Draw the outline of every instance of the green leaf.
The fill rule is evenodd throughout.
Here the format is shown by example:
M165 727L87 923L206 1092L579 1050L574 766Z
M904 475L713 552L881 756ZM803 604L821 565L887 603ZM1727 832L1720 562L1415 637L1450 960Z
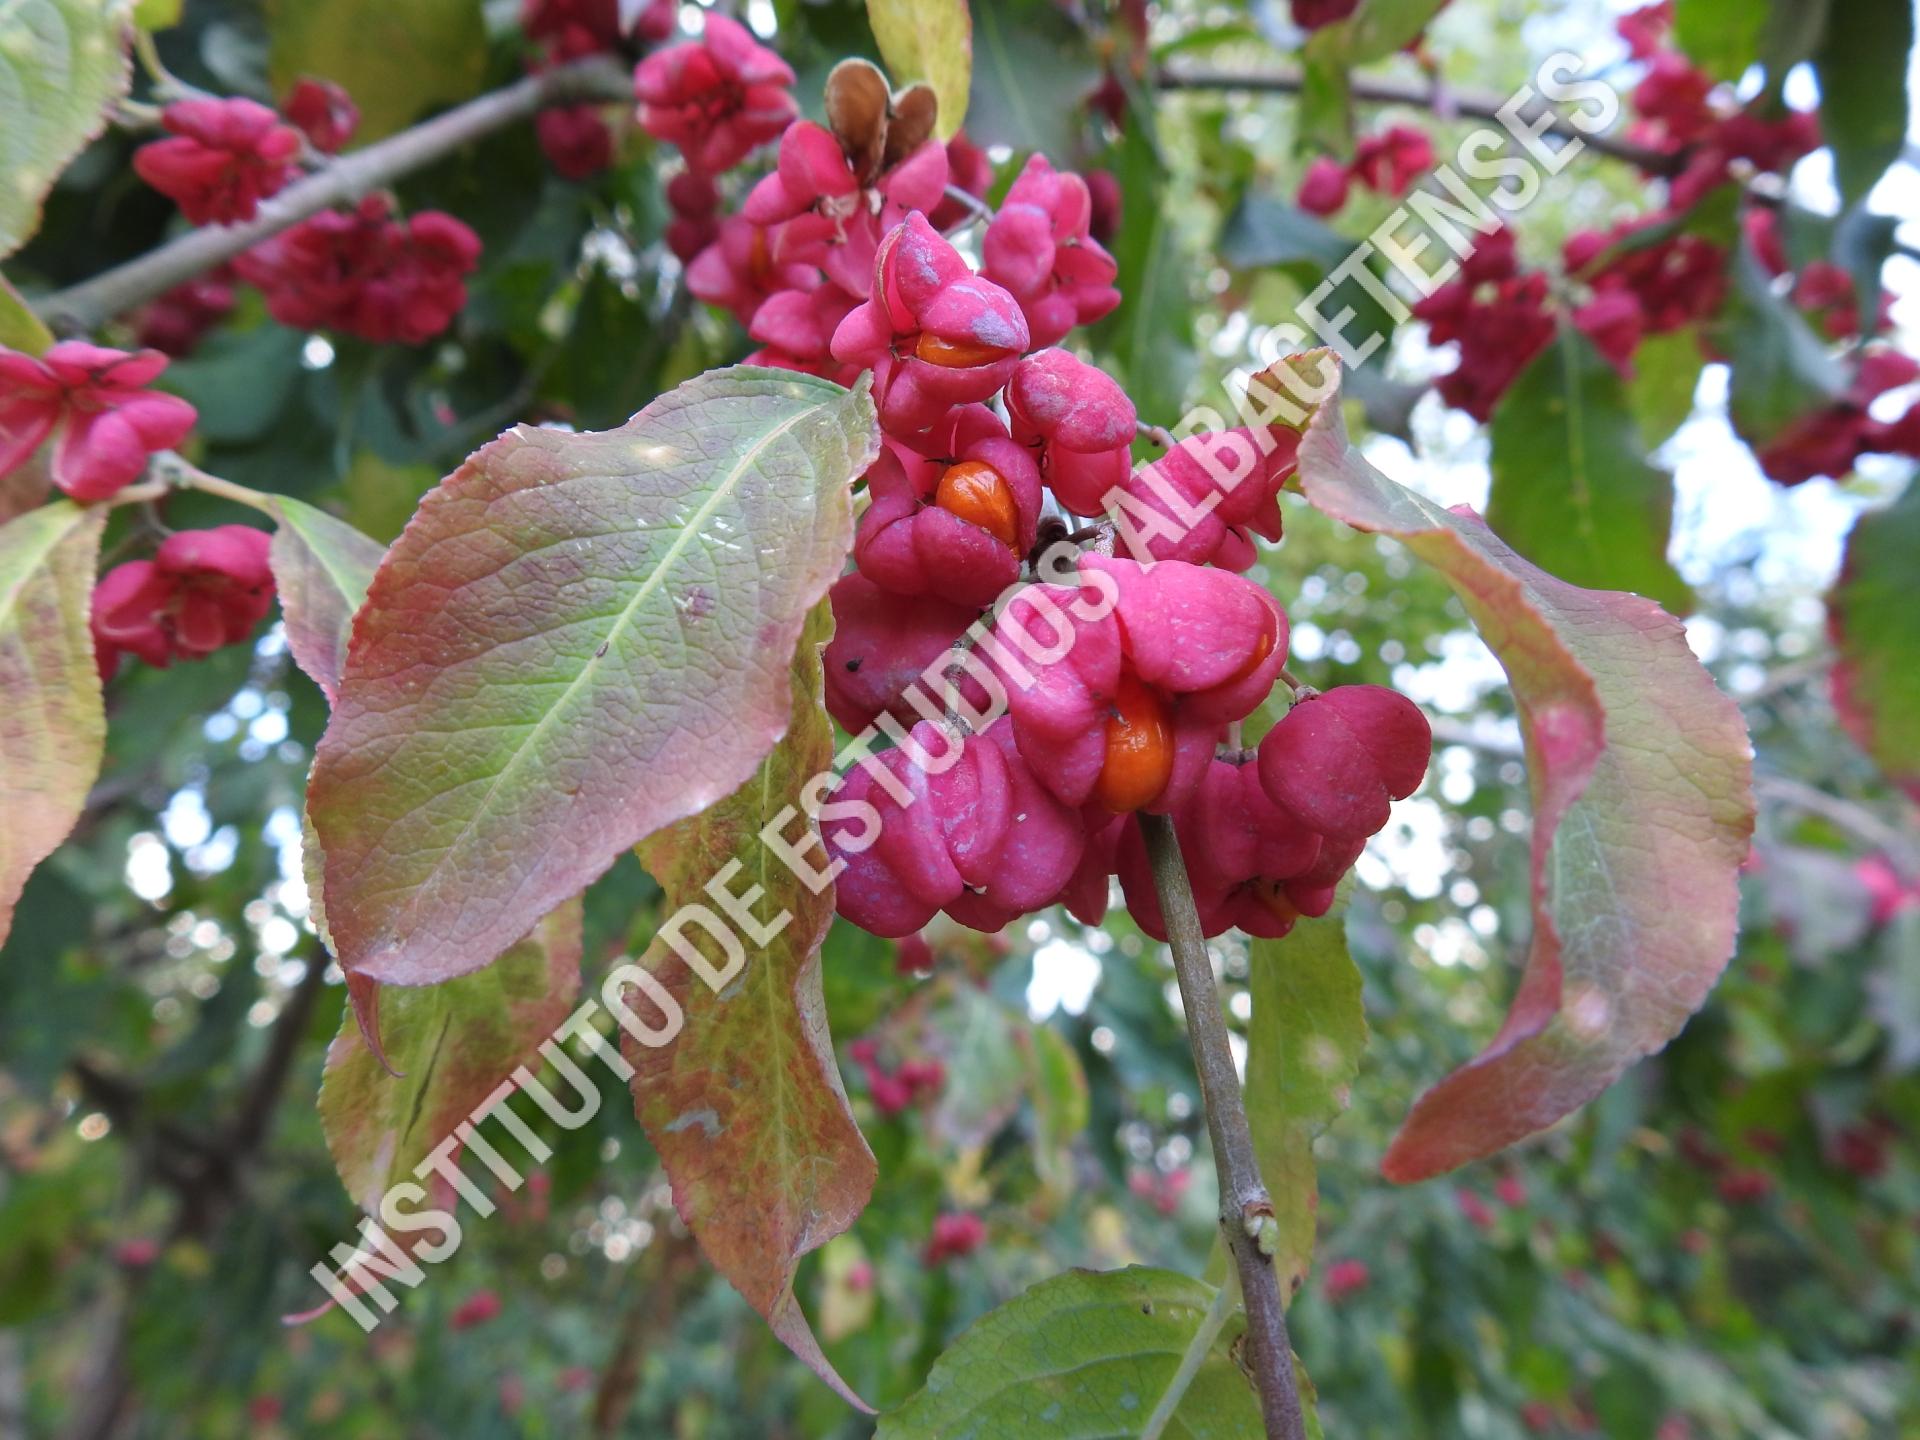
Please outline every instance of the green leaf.
M320 687L330 706L336 701L349 643L352 622L384 553L383 547L343 522L293 497L275 496L271 501L277 524L269 555L290 652L301 669ZM383 1067L391 1066L379 1030L376 980L351 972L347 976L348 998L366 1041ZM303 813L303 868L310 888L310 917L324 945L334 948L319 890L324 872L324 854L308 814Z
M1389 57L1417 39L1446 0L1363 0L1348 18L1313 30L1302 52L1304 67L1300 107L1300 132L1303 139L1344 156L1353 145L1353 112L1349 78L1351 70Z
M1907 58L1913 47L1915 26L1912 0L1851 0L1830 8L1824 37L1814 57L1821 98L1820 117L1822 136L1833 151L1836 182L1846 209L1862 201L1901 151L1908 125Z
M1767 29L1770 4L1746 0L1676 0L1674 37L1679 47L1693 62L1717 80L1734 81L1761 58L1763 38Z
M1847 209L1832 227L1830 257L1852 275L1856 293L1856 310L1863 333L1871 334L1879 328L1879 317L1883 295L1883 272L1885 263L1897 250L1899 219L1870 211L1863 198Z
M1347 952L1344 903L1323 918L1300 921L1283 941L1255 940L1249 960L1249 984L1253 1006L1246 1065L1246 1106L1262 1174L1273 1197L1280 1244L1273 1258L1289 1301L1304 1281L1313 1252L1318 1218L1317 1176L1312 1143L1346 1107L1367 1039L1361 977Z
M1886 775L1920 801L1920 633L1914 625L1914 557L1920 553L1920 483L1912 483L1892 506L1860 516L1848 541L1842 571L1829 602L1829 624L1838 659L1831 678L1835 706L1843 725Z
M81 508L63 500L28 512L0 527L0 697L0 810L7 818L0 830L0 942L4 942L28 874L64 840L78 818L100 768L106 732L101 685L89 625L91 596L106 510Z
M914 1051L941 1060L948 1075L965 1077L965 1084L945 1086L924 1121L927 1133L932 1142L957 1151L986 1144L1018 1109L1030 1079L1030 1063L1023 1044L1029 1025L1026 1017L971 983L961 983L925 1018Z
M1833 403L1845 391L1846 375L1826 344L1812 330L1799 312L1771 290L1766 273L1743 243L1732 266L1734 280L1726 303L1711 325L1717 352L1730 356L1729 413L1738 434L1752 446L1765 446L1810 414Z
M1357 244L1288 200L1256 189L1245 194L1224 223L1219 243L1222 261L1235 268L1262 269L1272 267L1300 268L1316 277L1346 260Z
M866 0L869 22L891 82L897 87L922 80L932 87L939 101L936 136L945 141L962 127L968 110L972 60L972 26L967 0Z
M213 445L252 446L274 433L301 384L301 353L306 337L299 331L273 324L263 324L247 330L220 330L207 337L189 357L171 362L166 373L166 388L192 403L198 413L196 431L202 439Z
M1691 416L1705 358L1695 331L1690 327L1644 338L1633 355L1632 373L1625 382L1627 405L1638 425L1640 437L1650 451L1665 443Z
M1033 1148L1036 1170L1055 1197L1064 1197L1071 1189L1073 1178L1071 1151L1074 1142L1085 1130L1090 1120L1090 1100L1087 1080L1078 1055L1069 1041L1056 1030L1044 1024L1032 1026L1027 1052L1029 1093L1034 1114Z
M1525 741L1534 811L1532 861L1533 932L1525 974L1506 1022L1484 1053L1421 1097L1383 1163L1393 1181L1419 1180L1495 1151L1552 1124L1601 1092L1633 1062L1666 1046L1704 1000L1731 953L1736 930L1738 869L1748 854L1754 819L1749 741L1737 707L1717 690L1689 650L1681 625L1647 599L1569 586L1518 557L1471 510L1445 510L1384 477L1349 443L1336 397L1321 404L1301 443L1300 472L1306 497L1320 510L1363 531L1392 535L1445 576L1509 676Z
M297 499L278 495L273 502L278 525L269 555L291 652L298 666L319 685L331 704L336 699L347 652L352 618L362 603L384 552L383 547L351 526Z
M135 25L143 30L156 31L169 28L179 23L184 5L184 0L135 0L132 18Z
M570 1014L579 985L581 954L581 906L577 896L543 919L530 934L482 971L433 987L383 987L380 992L381 1027L391 1074L370 1050L351 1012L343 1013L340 1029L328 1051L319 1097L320 1116L337 1171L351 1198L371 1215L379 1215L382 1196L393 1183L414 1178L415 1167L474 1114L475 1110L522 1066L539 1071L539 1049Z
M37 356L45 353L56 341L51 332L4 277L0 275L0 346Z
M60 172L105 127L107 107L126 94L131 78L127 49L129 35L126 4L99 0L0 0L0 178L0 259L18 249L37 229L41 204Z
M399 5L386 0L268 0L269 72L274 93L286 94L302 75L331 80L346 88L361 112L355 140L363 144L402 130L427 110L463 101L478 93L485 75L486 39L480 0L407 0Z
M1772 0L1764 7L1766 18L1759 58L1765 70L1769 92L1778 93L1790 69L1813 56L1820 45L1832 10L1836 8L1832 0ZM1845 0L1841 8L1855 4L1858 0ZM1822 107L1827 98L1822 94Z
M1131 1267L1106 1273L1075 1269L1043 1281L973 1323L935 1363L922 1390L880 1420L875 1440L1085 1440L1136 1435L1171 1382L1214 1297L1215 1289L1198 1280L1166 1270ZM1258 1395L1232 1356L1245 1324L1237 1313L1229 1317L1194 1375L1166 1433L1187 1440L1239 1440L1262 1433Z
M1167 203L1169 180L1142 123L1130 127L1117 158L1116 178L1126 199L1120 231L1111 247L1119 270L1115 283L1123 297L1121 305L1095 328L1092 338L1112 364L1143 418L1177 417L1184 413L1186 391L1198 365L1193 332L1195 310L1189 292L1195 266L1183 247L1174 207Z
M1562 579L1585 587L1636 591L1681 614L1692 607L1690 589L1665 558L1671 534L1673 495L1671 476L1647 462L1622 379L1580 332L1564 326L1556 341L1532 361L1496 409L1491 432L1492 483L1486 522L1522 555Z
M620 430L574 434L519 426L481 450L432 493L381 564L355 626L332 720L317 750L308 803L325 857L324 908L342 966L386 982L427 984L478 969L642 838L723 798L750 776L787 726L788 660L806 614L841 570L851 539L850 485L875 454L878 435L870 396L805 375L742 367L708 373L657 399Z
M1358 65L1385 59L1413 43L1448 0L1361 0L1360 4L1341 25L1344 30L1344 48L1350 63Z
M356 529L387 543L398 536L417 507L420 499L438 483L439 473L425 464L393 464L371 449L358 450L347 467L341 486L343 512Z
M850 1111L832 1051L822 991L819 950L835 913L833 888L815 891L765 838L765 829L787 812L776 833L794 843L813 821L801 818L801 787L832 767L834 730L823 708L821 647L832 633L831 611L824 601L815 607L791 655L791 711L784 736L745 784L724 800L655 834L639 847L640 860L663 886L663 916L692 901L712 905L714 881L776 933L762 946L744 922L731 926L743 951L734 969L717 939L700 926L689 926L686 937L705 957L713 976L703 978L658 937L641 960L678 1005L685 1021L670 1041L650 1048L623 1034L637 1113L672 1182L675 1205L709 1259L767 1321L781 1341L848 1401L867 1408L824 1356L793 1291L800 1258L850 1227L871 1195L876 1164Z
M1285 198L1254 190L1243 197L1226 220L1219 243L1222 260L1235 268L1253 271L1278 270L1299 287L1296 302L1311 294L1329 273L1340 268L1362 242L1345 236ZM1391 337L1398 322L1362 280L1350 275L1334 285L1318 303L1318 312L1329 320L1351 310L1354 314L1339 329L1349 345L1363 345L1370 336ZM1352 383L1356 394L1363 383L1376 383L1387 348L1383 343L1368 360ZM1366 267L1385 284L1385 263L1370 258ZM1304 328L1308 319L1294 311Z
M1302 82L1298 110L1298 134L1302 144L1342 156L1350 155L1354 145L1354 121L1347 60L1342 43L1340 22L1314 31L1302 48Z
M1005 144L1017 151L1035 150L1054 158L1076 154L1084 118L1084 98L1100 80L1101 70L1082 32L1052 0L996 0L982 5L974 18L972 94L968 129L970 138L980 145Z

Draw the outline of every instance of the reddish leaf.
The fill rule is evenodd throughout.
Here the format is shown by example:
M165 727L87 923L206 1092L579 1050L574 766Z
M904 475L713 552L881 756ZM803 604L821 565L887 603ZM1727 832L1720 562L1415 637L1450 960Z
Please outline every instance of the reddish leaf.
M0 698L0 854L0 942L4 942L28 874L71 832L99 770L105 738L102 691L89 628L90 603L105 512L60 501L19 516L0 527Z
M302 670L319 685L331 704L336 698L348 648L353 615L361 605L384 552L383 547L351 526L292 497L273 497L278 521L270 556L290 651Z
M719 882L741 899L766 891L749 906L760 925L790 917L767 946L755 946L742 925L733 926L746 955L739 972L728 977L723 947L697 924L685 933L724 983L717 993L662 941L656 940L641 962L673 998L685 1020L675 1037L655 1049L623 1036L638 1116L670 1174L677 1208L711 1261L763 1316L786 1345L847 1400L866 1408L824 1357L792 1289L799 1258L847 1229L868 1202L876 1165L848 1107L830 1045L818 953L833 918L833 886L816 895L762 839L761 829L790 804L798 812L802 785L832 764L832 729L822 707L820 647L832 630L824 604L810 622L793 658L791 723L786 734L747 784L701 814L663 830L639 847L640 858L664 887L663 916L696 899L713 910L717 899L708 887L732 861L740 868ZM796 814L779 834L794 842L804 822ZM652 1001L637 999L637 1013L658 1012Z
M839 571L851 541L850 486L878 446L869 397L791 372L739 368L706 374L659 398L618 431L580 435L520 427L481 450L432 493L381 564L355 625L333 718L315 758L308 805L324 856L323 908L342 966L390 983L429 984L477 969L605 870L624 847L732 792L751 774L786 727L788 662L805 615Z
M321 688L330 705L335 701L350 639L351 625L384 552L383 547L351 526L292 497L275 496L273 502L277 525L269 555L291 654L303 671ZM349 1002L365 1043L381 1067L397 1075L384 1050L379 1031L378 981L356 971L346 975ZM319 844L310 824L305 825L305 859L310 888L320 883ZM314 904L312 917L324 943L332 948L322 906Z
M1831 676L1835 707L1846 730L1889 776L1920 802L1920 642L1913 621L1915 555L1920 553L1920 484L1912 483L1893 506L1860 517L1849 539L1843 569L1830 600L1829 624L1838 659Z
M1510 677L1525 738L1535 812L1532 862L1534 931L1526 972L1508 1019L1486 1051L1422 1097L1386 1156L1383 1171L1396 1182L1422 1179L1483 1156L1554 1123L1600 1092L1636 1060L1665 1046L1703 1001L1731 954L1736 928L1736 872L1748 852L1753 823L1750 748L1739 714L1692 657L1678 622L1644 598L1569 586L1519 558L1467 508L1446 511L1383 477L1348 443L1337 398L1321 405L1300 447L1302 487L1315 507L1362 530L1393 535L1446 576Z
M349 1008L356 1022L364 1045L383 1069L398 1079L402 1075L388 1055L380 1032L379 982L356 972L346 972L345 978Z

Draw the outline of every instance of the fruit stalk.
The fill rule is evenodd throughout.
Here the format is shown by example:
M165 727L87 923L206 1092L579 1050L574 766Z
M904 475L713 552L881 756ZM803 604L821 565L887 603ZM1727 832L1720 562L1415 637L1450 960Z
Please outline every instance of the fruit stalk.
M1211 963L1174 826L1167 817L1143 813L1139 817L1173 957L1219 1183L1222 1231L1239 1276L1248 1320L1248 1353L1260 1392L1266 1434L1270 1440L1304 1440L1305 1429L1277 1272L1258 1241L1262 1230L1273 1223L1273 1205L1258 1168L1240 1082L1232 1056Z

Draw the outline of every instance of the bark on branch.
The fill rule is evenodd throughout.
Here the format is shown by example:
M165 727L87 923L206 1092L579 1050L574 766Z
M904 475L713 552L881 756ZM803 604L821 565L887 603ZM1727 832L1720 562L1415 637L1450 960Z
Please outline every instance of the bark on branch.
M1266 1435L1272 1440L1304 1440L1305 1428L1278 1277L1269 1255L1260 1248L1258 1234L1273 1223L1273 1205L1259 1172L1240 1081L1233 1059L1210 959L1172 821L1144 812L1139 818L1170 943L1219 1181L1222 1231L1240 1279L1248 1323L1248 1355L1259 1386Z
M59 333L84 333L165 293L175 286L214 269L283 230L323 210L350 203L432 163L476 140L554 105L632 100L631 78L623 65L606 57L592 57L534 75L484 95L383 140L330 161L323 169L263 202L254 220L233 226L202 226L83 282L35 301L32 308Z

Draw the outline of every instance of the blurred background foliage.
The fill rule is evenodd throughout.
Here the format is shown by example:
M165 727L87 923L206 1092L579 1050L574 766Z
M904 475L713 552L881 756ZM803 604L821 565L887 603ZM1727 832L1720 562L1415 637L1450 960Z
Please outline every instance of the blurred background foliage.
M1768 487L1726 425L1724 371L1685 363L1633 400L1679 487L1672 558L1697 597L1688 634L1753 725L1763 803L1739 955L1680 1041L1549 1136L1450 1178L1402 1191L1377 1179L1378 1157L1414 1095L1485 1043L1506 1007L1526 926L1526 793L1505 686L1444 586L1399 550L1290 506L1287 541L1262 566L1295 623L1295 666L1309 683L1394 682L1427 705L1439 732L1432 775L1361 864L1348 922L1372 1035L1348 1111L1321 1142L1320 1248L1293 1322L1329 1435L1515 1440L1525 1435L1863 1440L1920 1433L1920 1149L1920 856L1909 806L1841 735L1827 700L1823 605L1847 521L1905 483L1905 461L1786 493ZM854 1437L871 1429L802 1369L695 1253L618 1086L584 1131L550 1135L556 1157L369 1339L339 1314L283 1328L319 1298L306 1270L354 1225L311 1103L343 993L312 938L299 859L301 787L326 708L274 632L198 665L132 671L112 689L108 767L77 834L32 880L0 966L0 1435ZM841 1374L883 1408L911 1394L945 1344L979 1314L1065 1266L1207 1265L1216 1200L1169 961L1120 916L1091 931L1057 913L997 939L942 931L931 979L900 973L894 946L837 925L824 958L833 1032L882 1180L858 1226L805 1263L799 1289ZM168 377L200 407L205 470L322 504L384 541L441 474L513 420L612 426L662 390L750 348L729 320L689 303L661 239L660 153L628 126L618 166L582 185L554 177L526 127L500 133L401 186L404 205L450 209L481 233L486 255L455 330L419 350L286 331L251 302ZM1251 358L1257 328L1283 320L1345 242L1293 208L1297 108L1289 97L1194 90L1156 97L1121 66L1124 130L1087 106L1121 32L1098 5L976 0L974 137L1120 177L1123 307L1093 338L1148 418L1170 422ZM356 46L376 5L194 0L157 43L181 77L223 92L268 94L287 46L308 46L429 107L511 80L524 63L512 4L418 0L446 23ZM128 140L109 134L72 166L9 276L35 291L85 277L160 242L172 209L132 178ZM1454 0L1425 47L1434 82L1505 94L1553 47L1616 56L1611 8L1594 0ZM1485 503L1487 432L1419 394L1436 361L1410 332L1363 387L1378 464L1431 495ZM1154 58L1269 66L1296 44L1281 4L1172 2L1152 10ZM1644 208L1644 181L1628 166L1589 155L1553 181L1517 225L1528 255ZM776 29L811 111L832 60L873 50L861 6L754 0L747 18ZM627 860L588 894L587 984L651 934L657 889ZM937 1058L948 1083L903 1111L881 1114L846 1046L867 1036L884 1066ZM963 1209L986 1220L987 1244L944 1265L924 1258L936 1215ZM1235 1022L1250 1015L1244 945L1215 942ZM172 524L210 519L219 502L180 494ZM1358 200L1337 227L1358 236L1379 217Z

